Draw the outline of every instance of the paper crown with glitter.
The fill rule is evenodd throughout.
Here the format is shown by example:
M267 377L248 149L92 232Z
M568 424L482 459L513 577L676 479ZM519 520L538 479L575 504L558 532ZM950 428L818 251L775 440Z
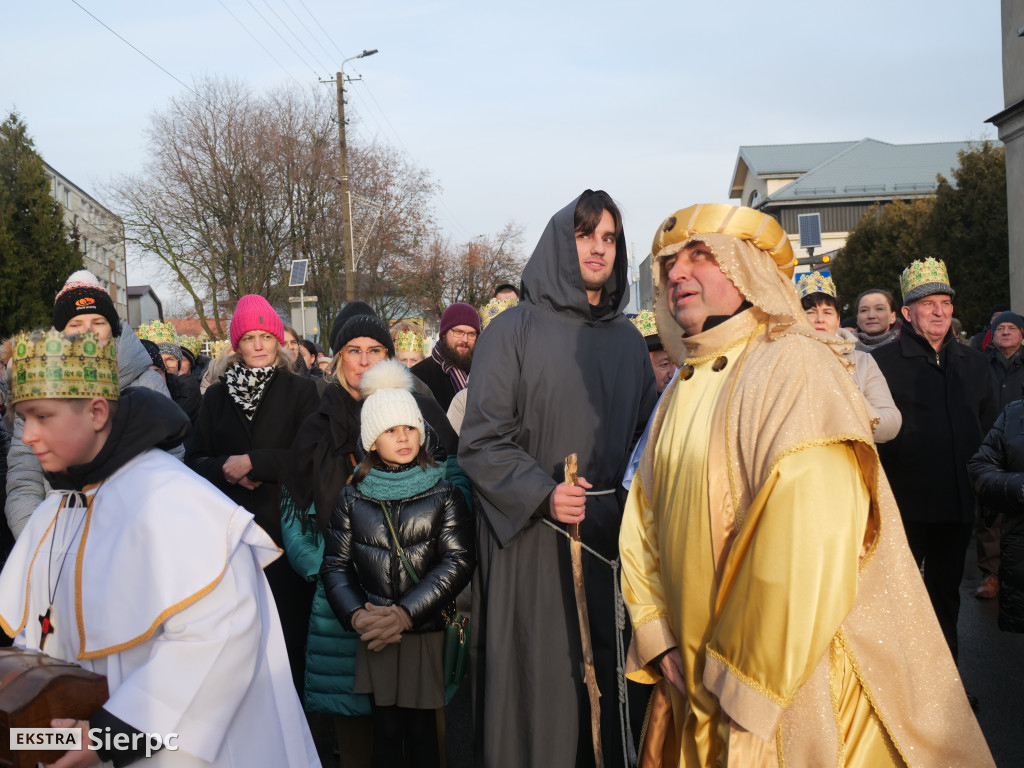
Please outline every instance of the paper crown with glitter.
M822 275L817 272L811 272L800 277L796 285L796 289L800 298L817 293L822 293L837 299L837 291L834 283L831 277Z
M932 258L915 261L902 272L900 279L901 289L904 305L908 305L926 296L937 294L944 294L955 297L955 292L950 285L946 265L940 260Z
M198 355L202 348L202 340L195 336L186 335L186 336L178 336L178 344L183 350L187 350L194 356Z
M174 327L171 323L165 323L158 321L154 321L148 324L143 324L138 327L137 335L141 339L147 340L157 344L166 343L174 344L180 346L179 340Z
M643 310L638 314L632 318L632 322L644 337L652 336L658 334L657 322L654 312L647 310Z
M423 335L414 331L401 331L395 335L394 340L395 349L396 353L401 352L410 352L423 354L425 342Z
M486 328L493 318L510 308L516 306L520 302L516 296L511 296L501 299L493 298L487 304L480 308L479 313L481 324L481 330Z
M95 334L89 332L76 336L66 336L52 327L50 330L19 334L15 339L12 360L12 403L38 399L92 398L99 397L113 401L118 400L119 392L116 341L101 343Z

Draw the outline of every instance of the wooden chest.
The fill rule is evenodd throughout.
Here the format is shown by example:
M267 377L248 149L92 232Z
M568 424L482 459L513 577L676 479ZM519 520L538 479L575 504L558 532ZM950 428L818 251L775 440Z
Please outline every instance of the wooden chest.
M57 660L42 653L14 648L0 648L0 768L34 768L40 762L48 764L56 760L62 753L58 751L11 750L9 729L49 727L51 719L59 718L89 719L109 698L106 677L86 670L74 663Z

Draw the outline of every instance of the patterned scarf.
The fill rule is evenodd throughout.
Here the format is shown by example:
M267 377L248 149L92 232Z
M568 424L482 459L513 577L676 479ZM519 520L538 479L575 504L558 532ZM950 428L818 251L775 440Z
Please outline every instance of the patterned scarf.
M456 365L450 362L441 355L440 342L434 345L431 356L441 367L444 372L448 374L453 383L456 393L466 388L469 374L461 369Z
M274 365L257 368L247 368L243 363L235 363L226 370L224 378L229 394L236 404L240 406L247 419L251 421L255 414L266 385L273 377L277 369Z

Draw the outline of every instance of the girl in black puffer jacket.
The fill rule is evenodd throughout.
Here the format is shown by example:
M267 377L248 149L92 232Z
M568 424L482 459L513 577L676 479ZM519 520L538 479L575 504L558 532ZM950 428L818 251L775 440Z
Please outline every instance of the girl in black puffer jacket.
M1004 631L1024 633L1024 399L1008 404L991 429L978 451L968 463L968 472L980 503L994 512L1003 512L1000 539L999 596L999 628Z
M327 598L341 625L359 633L354 692L371 694L374 722L374 765L439 766L435 710L446 704L442 660L445 620L442 613L451 607L457 594L468 584L475 564L474 522L459 489L444 479L444 470L423 451L424 427L420 411L411 395L412 381L407 369L397 361L383 361L366 371L359 386L363 397L360 439L367 454L338 498L325 535L325 551L321 574Z

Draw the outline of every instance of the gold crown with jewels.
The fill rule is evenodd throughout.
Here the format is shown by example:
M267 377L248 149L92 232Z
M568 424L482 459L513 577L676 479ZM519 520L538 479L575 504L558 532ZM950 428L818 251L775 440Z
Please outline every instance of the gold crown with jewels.
M179 345L179 340L174 327L171 323L165 323L158 321L154 321L148 324L143 324L138 327L137 334L140 339L147 340L157 344L164 343L168 343Z
M95 334L89 332L75 336L66 336L52 327L49 331L36 330L31 333L21 333L14 340L12 360L12 403L38 399L101 398L117 402L120 393L118 375L116 341L100 342Z
M493 318L510 308L516 306L519 302L518 298L514 296L501 299L493 298L489 302L479 309L478 313L481 321L481 330L487 327Z
M186 336L178 336L178 344L182 349L186 349L194 356L198 355L202 348L203 343L201 339L195 336L186 335Z
M817 272L811 272L800 277L796 285L796 289L800 298L816 293L823 293L837 299L837 291L834 282L831 277L824 276Z
M950 285L947 268L943 261L932 258L915 261L902 272L900 279L901 291L904 297L904 303L908 304L927 295L940 294L956 295Z
M402 331L397 333L394 339L394 343L396 352L411 352L423 354L425 342L423 335L414 331Z
M632 323L641 333L645 337L653 336L658 334L657 322L654 312L647 310L643 310L632 318Z

